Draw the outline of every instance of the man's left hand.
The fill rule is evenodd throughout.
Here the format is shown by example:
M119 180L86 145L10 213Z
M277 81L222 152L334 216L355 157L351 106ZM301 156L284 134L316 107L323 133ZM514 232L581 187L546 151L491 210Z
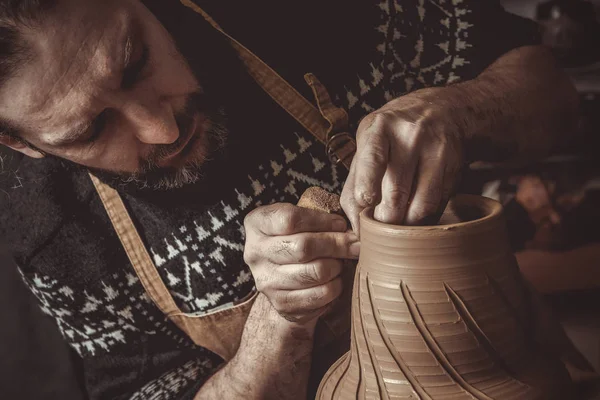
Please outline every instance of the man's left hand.
M358 217L361 211L368 207L374 207L374 218L384 223L415 225L437 222L453 190L463 163L463 144L460 117L455 112L460 109L458 95L450 88L428 88L404 96L392 101L363 119L357 131L357 150L341 198L342 207L351 221L354 230L358 233Z

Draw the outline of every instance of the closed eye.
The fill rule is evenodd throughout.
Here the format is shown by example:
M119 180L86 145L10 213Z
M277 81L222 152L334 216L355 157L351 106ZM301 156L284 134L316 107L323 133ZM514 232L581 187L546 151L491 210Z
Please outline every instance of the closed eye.
M86 143L90 143L93 142L100 136L106 125L108 113L108 110L104 110L94 119L88 131L88 135L82 141Z

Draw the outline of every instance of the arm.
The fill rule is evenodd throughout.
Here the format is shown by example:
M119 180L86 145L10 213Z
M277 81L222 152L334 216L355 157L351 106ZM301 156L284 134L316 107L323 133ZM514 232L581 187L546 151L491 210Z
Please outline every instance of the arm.
M265 296L260 294L251 311L245 328L237 355L206 382L196 396L196 400L221 398L226 399L306 399L307 384L310 370L314 328L316 320L306 325L302 325L285 320L273 308Z
M347 231L347 222L340 216L285 204L275 204L257 208L245 218L246 241L243 258L252 270L257 289L261 292L253 306L245 326L237 355L219 371L201 389L195 398L226 398L295 400L306 399L313 343L314 331L318 317L327 311L332 301L339 297L342 291L342 259L358 257L357 237Z
M568 77L557 65L553 57L548 50L540 46L528 46L511 51L500 58L475 79L447 88L464 100L459 103L459 107L467 111L457 123L462 131L465 144L467 161L500 161L517 158L530 159L546 155L554 149L568 141L568 137L575 129L577 120L578 100L577 92ZM460 110L454 110L461 116Z
M465 163L477 160L504 160L517 157L529 158L543 155L564 141L575 125L578 100L574 89L568 78L556 65L548 51L540 47L533 46L519 48L503 55L475 79L447 87L423 89L398 98L363 119L357 131L357 152L342 195L342 204L356 231L358 224L358 214L366 207L375 206L375 218L388 223L423 224L437 219L453 191L460 172Z

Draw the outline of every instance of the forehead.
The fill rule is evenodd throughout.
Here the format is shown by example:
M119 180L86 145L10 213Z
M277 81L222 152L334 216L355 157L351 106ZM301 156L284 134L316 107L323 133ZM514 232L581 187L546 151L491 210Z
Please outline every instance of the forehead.
M33 51L32 56L0 90L0 116L24 132L35 132L42 128L46 130L58 129L62 125L87 117L80 114L85 110L90 110L95 95L111 84L109 77L114 76L121 57L122 44L128 35L132 25L133 9L127 6L128 1L62 0L50 14L42 18L41 26L25 31L25 36Z

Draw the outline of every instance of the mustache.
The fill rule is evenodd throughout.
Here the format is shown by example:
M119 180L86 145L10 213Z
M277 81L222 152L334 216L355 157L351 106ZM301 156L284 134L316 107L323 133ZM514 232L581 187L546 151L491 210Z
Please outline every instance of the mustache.
M179 137L175 142L164 145L155 145L151 150L148 156L144 159L140 160L140 165L142 165L142 171L148 171L156 168L159 161L177 152L181 147L194 133L192 129L194 122L194 117L199 110L210 113L210 106L206 95L201 92L196 92L188 97L184 109L175 115L175 119L179 132Z

